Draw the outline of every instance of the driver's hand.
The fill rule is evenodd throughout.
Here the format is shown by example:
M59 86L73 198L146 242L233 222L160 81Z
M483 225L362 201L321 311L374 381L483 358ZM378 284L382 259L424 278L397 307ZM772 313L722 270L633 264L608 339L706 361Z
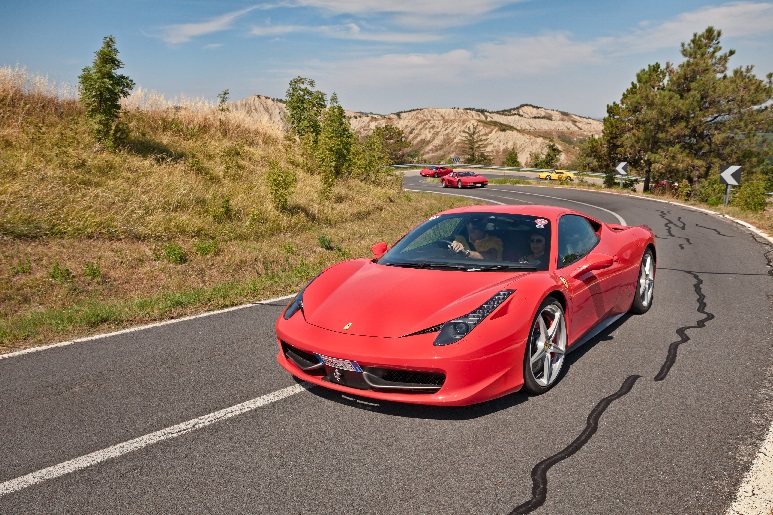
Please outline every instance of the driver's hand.
M457 253L458 253L464 250L464 246L458 241L453 241L449 247L452 250Z

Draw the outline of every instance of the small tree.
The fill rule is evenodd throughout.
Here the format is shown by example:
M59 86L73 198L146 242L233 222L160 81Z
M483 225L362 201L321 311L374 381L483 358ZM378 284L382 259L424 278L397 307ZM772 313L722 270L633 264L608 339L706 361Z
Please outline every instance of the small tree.
M301 77L297 77L291 80L286 95L286 105L288 112L288 120L291 132L303 140L310 139L312 144L316 144L321 128L321 119L326 107L326 97L323 92L314 90L316 81Z
M343 108L339 104L335 92L331 97L329 106L325 111L321 119L321 123L317 146L317 156L323 175L323 181L325 188L329 190L337 178L343 175L346 167L349 163L351 151L356 142L356 138Z
M543 153L531 153L532 168L553 169L558 166L560 157L562 152L552 139L550 139Z
M508 152L505 158L504 162L504 166L511 167L521 167L519 159L518 154L515 148L511 148Z
M393 125L388 124L381 127L376 127L371 135L381 140L383 149L387 151L389 158L390 164L400 164L405 162L405 158L406 152L410 145L405 136L403 130Z
M273 204L279 211L286 211L289 206L289 199L292 195L297 184L297 177L293 169L283 168L276 160L271 160L269 164L269 170L267 176L268 183Z
M218 110L222 112L226 112L230 110L227 106L227 101L228 103L230 92L228 88L224 90L218 94Z
M479 164L486 165L491 163L491 158L488 152L488 140L481 132L478 124L474 124L462 132L462 147L466 162L470 164Z
M116 73L124 64L119 60L114 37L108 36L103 39L103 45L95 54L95 59L92 66L83 68L82 72L79 77L80 93L80 100L86 108L86 115L91 124L94 137L99 141L112 146L116 143L116 132L121 133L123 130L115 131L116 121L120 114L120 100L129 95L135 84L128 76Z

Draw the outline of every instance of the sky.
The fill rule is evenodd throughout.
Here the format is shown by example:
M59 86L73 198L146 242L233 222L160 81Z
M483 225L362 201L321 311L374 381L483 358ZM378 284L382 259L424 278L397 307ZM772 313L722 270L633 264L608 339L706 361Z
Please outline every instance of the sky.
M113 35L124 67L120 70L144 90L159 93L170 101L181 97L216 102L219 94L228 89L230 101L257 95L284 99L290 80L298 76L315 80L317 90L337 95L340 105L349 110L384 114L420 108L477 108L495 111L528 104L601 119L606 115L606 105L619 100L640 70L653 63L681 63L680 44L710 26L722 30L721 47L737 51L730 61L730 69L752 65L758 79L773 71L773 1L646 0L274 0L266 2L198 0L0 0L0 67L17 67L60 84L76 85L83 67L91 65L104 37Z

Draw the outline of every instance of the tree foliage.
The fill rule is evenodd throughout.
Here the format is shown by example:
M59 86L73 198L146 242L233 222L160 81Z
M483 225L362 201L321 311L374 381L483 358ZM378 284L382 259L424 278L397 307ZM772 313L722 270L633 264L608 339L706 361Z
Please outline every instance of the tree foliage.
M401 164L405 162L406 152L410 145L402 129L390 124L374 128L371 136L380 140L383 148L388 154L389 164Z
M326 108L326 96L323 92L314 90L316 86L314 80L301 77L296 77L290 81L286 94L286 105L288 112L288 121L291 132L302 140L309 138L314 145L322 129L321 124L321 117Z
M511 148L508 152L504 160L504 166L511 167L521 167L517 151L515 148Z
M322 189L320 193L323 197L329 194L337 180L344 178L351 178L384 185L392 184L396 176L389 167L390 161L396 153L403 152L407 146L403 132L396 127L388 126L377 129L360 142L353 131L349 119L334 92L327 106L325 93L314 90L314 80L298 77L291 81L287 94L288 119L291 133L300 139L309 169L322 177ZM288 179L290 194L295 186L294 178L274 173L277 182L281 187L284 179ZM279 205L286 205L288 195L279 200Z
M552 139L547 142L546 147L542 153L531 153L531 166L535 168L549 169L553 169L557 167L562 153L561 149L557 146Z
M645 188L649 187L650 179L689 180L694 185L730 164L742 165L747 175L763 175L769 172L765 157L772 155L770 141L762 138L761 133L769 131L773 123L773 112L768 104L773 98L773 74L768 74L765 81L754 77L752 66L740 67L728 73L729 60L736 53L732 50L723 53L720 43L721 31L709 26L704 32L694 34L690 41L680 46L684 61L677 65L655 63L640 71L631 85L623 94L621 100L608 106L603 131L603 146L606 151L606 167L617 161L628 161L632 168L645 176Z
M93 134L96 139L111 146L116 143L121 136L125 137L125 128L115 126L120 114L120 100L129 95L135 84L128 76L116 72L124 66L119 58L114 36L103 37L103 45L95 54L95 58L92 66L84 67L79 78L80 100L86 109L86 115L90 122Z
M357 141L344 110L338 102L335 92L331 97L329 106L322 114L320 122L320 131L317 144L317 156L323 175L323 182L326 187L331 187L337 178L341 177L345 173L353 147Z
M491 159L488 147L489 147L488 138L482 133L478 124L474 124L462 131L462 153L465 157L465 161L469 164L476 164L487 165L491 164Z

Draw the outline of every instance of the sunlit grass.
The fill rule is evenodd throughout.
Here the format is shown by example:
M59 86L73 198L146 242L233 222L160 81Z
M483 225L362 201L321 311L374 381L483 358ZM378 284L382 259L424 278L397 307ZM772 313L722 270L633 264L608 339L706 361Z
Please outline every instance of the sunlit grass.
M470 202L464 199L403 192L395 179L390 187L341 179L327 197L320 196L321 179L309 170L301 153L274 128L201 99L178 98L168 102L158 94L139 89L124 102L124 120L131 128L129 140L113 152L101 147L92 139L73 89L27 73L24 69L0 68L0 162L4 168L0 178L0 351L53 341L284 295L296 291L320 270L344 258L370 256L370 245L379 241L393 242L416 223L438 211ZM270 162L294 170L299 181L285 211L278 211L271 202L265 178ZM320 247L321 235L328 244Z

